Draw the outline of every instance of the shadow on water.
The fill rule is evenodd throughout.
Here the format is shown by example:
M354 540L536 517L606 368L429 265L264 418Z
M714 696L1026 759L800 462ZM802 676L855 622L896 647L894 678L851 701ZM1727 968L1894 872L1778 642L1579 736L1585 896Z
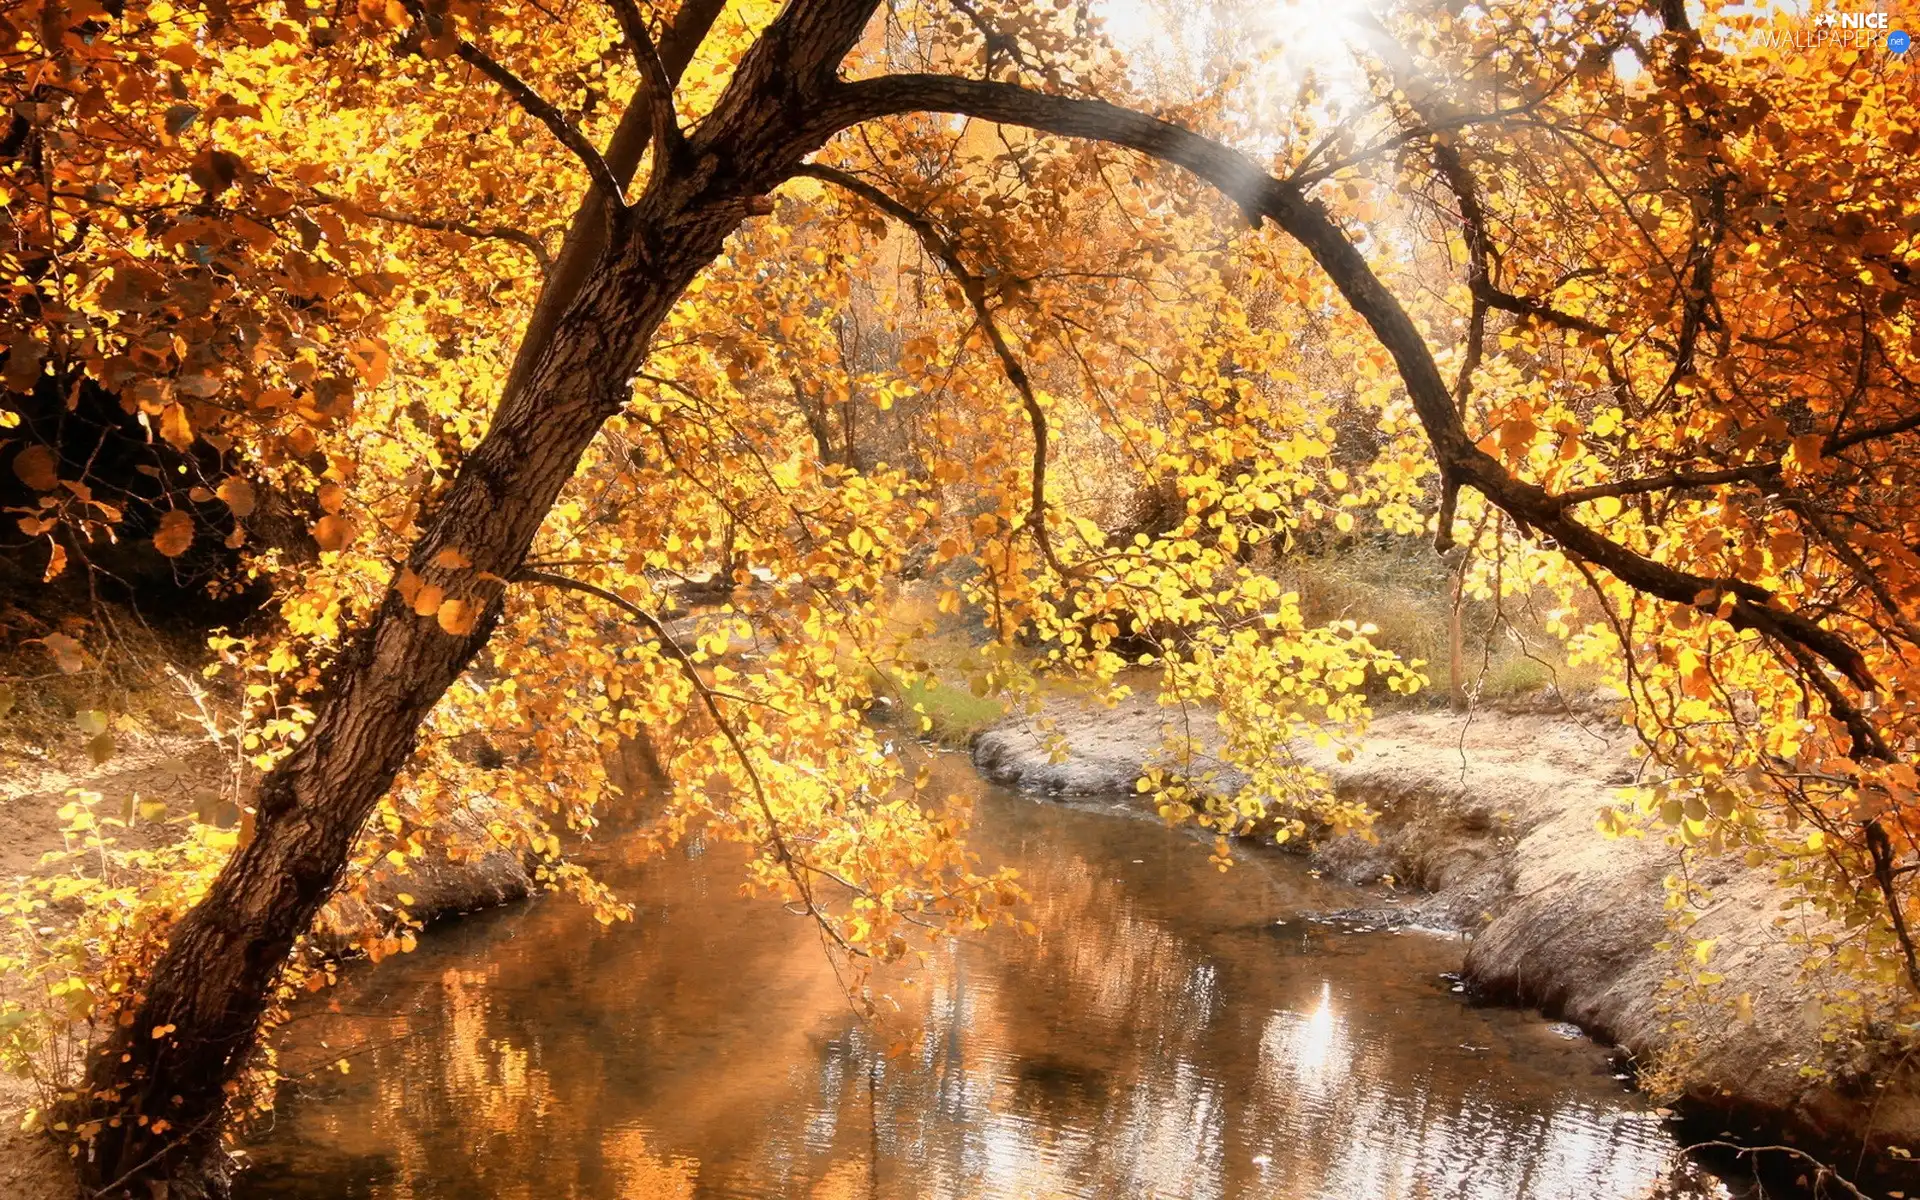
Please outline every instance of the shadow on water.
M1297 859L1256 853L1221 875L1198 844L1112 810L1042 803L985 788L955 760L942 762L950 786L981 791L975 843L987 859L1020 867L1039 934L994 933L945 946L897 997L906 1015L899 1028L857 1022L810 928L766 902L741 899L730 854L691 846L666 860L602 870L640 909L636 922L604 930L570 901L549 898L438 929L415 953L361 969L299 1013L281 1061L302 1080L283 1089L275 1122L252 1137L241 1197L496 1198L809 1197L1252 1197L1409 1200L1636 1200L1729 1196L1724 1185L1681 1156L1661 1120L1619 1082L1603 1049L1527 1014L1468 1006L1443 977L1460 959L1450 939L1414 931L1353 932L1302 918L1359 904L1363 893L1312 878Z

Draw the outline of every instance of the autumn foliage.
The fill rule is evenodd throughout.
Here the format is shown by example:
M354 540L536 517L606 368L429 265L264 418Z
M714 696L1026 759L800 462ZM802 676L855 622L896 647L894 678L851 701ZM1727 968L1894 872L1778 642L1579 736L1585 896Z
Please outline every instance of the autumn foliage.
M660 747L672 795L644 836L666 846L696 829L755 848L748 884L811 916L838 954L895 959L929 934L1012 919L1018 884L965 851L964 814L920 790L867 717L877 684L926 672L919 631L887 620L903 575L932 579L939 609L980 626L973 681L998 694L1153 667L1165 701L1220 718L1142 780L1165 812L1227 833L1364 828L1371 817L1288 756L1297 739L1359 734L1372 697L1424 685L1357 621L1312 625L1269 567L1300 541L1370 534L1437 541L1478 593L1548 596L1553 631L1625 690L1660 777L1641 802L1685 846L1768 864L1836 919L1807 948L1860 983L1837 1021L1907 1034L1920 1011L1920 973L1907 927L1920 839L1920 527L1920 351L1913 298L1920 187L1914 75L1880 47L1770 39L1793 20L1666 4L1407 6L1351 20L1336 53L1310 68L1251 11L1217 11L1217 61L1133 63L1091 9L1006 3L538 3L16 0L0 16L0 203L7 551L52 586L111 567L116 545L198 567L210 587L270 586L270 620L216 644L265 782L247 833L164 862L163 886L119 892L64 944L117 966L80 979L68 1013L114 1033L77 1126L139 1170L152 1145L104 1123L119 1118L205 1146L267 1002L326 969L297 945L347 860L446 854L445 817L486 795L489 829L616 919L620 907L561 853L613 796L607 764L637 739ZM179 985L191 953L261 958L219 997ZM158 1084L189 1068L172 1013L225 1048L198 1092ZM247 885L273 871L289 890L242 920ZM701 621L672 621L691 587L720 605ZM88 650L47 641L63 671Z

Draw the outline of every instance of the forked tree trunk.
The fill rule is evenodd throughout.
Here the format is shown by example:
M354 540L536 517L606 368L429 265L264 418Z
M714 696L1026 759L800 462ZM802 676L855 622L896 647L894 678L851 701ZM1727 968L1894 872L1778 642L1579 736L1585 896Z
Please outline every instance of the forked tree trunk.
M647 343L685 287L713 260L742 219L767 209L763 197L832 131L807 119L863 28L875 0L804 0L790 5L742 62L726 95L692 140L678 145L633 207L611 217L607 205L583 204L581 220L610 222L584 238L586 264L535 328L487 434L465 462L439 510L432 514L405 564L426 581L479 606L471 631L456 635L412 611L391 585L380 607L330 667L315 724L302 744L265 777L257 794L255 835L226 865L204 899L178 925L130 1019L95 1053L81 1115L102 1124L83 1156L84 1174L100 1194L148 1196L147 1180L167 1180L170 1200L224 1191L219 1143L230 1090L254 1047L266 999L291 950L333 890L365 821L411 755L421 721L486 641L501 613L505 580L518 571L545 517L603 422L626 403ZM437 554L458 549L472 567L436 567Z

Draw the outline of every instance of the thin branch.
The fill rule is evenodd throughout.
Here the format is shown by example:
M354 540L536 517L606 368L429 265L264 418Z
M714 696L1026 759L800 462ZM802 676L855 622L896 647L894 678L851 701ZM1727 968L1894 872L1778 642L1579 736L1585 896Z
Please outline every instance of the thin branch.
M579 159L595 182L619 209L626 208L622 189L608 164L592 142L534 89L499 62L467 40L457 39L455 51L457 56L484 74L510 96L526 112L542 122ZM406 6L418 25L433 37L443 36L444 18L428 12L418 0L405 0Z
M996 28L969 0L950 0L954 8L961 13L981 36L984 42L983 77L990 78L996 64L996 56L1004 53L1017 67L1030 70L1031 66L1021 49L1017 37L1005 33Z
M1622 497L1653 492L1715 486L1729 483L1755 481L1777 477L1782 465L1774 461L1718 470L1693 472L1679 471L1657 476L1622 480L1570 489L1556 494L1553 499L1563 508L1606 497Z
M1914 413L1904 418L1859 430L1844 436L1835 435L1829 438L1823 449L1824 453L1830 455L1865 442L1893 436L1920 428L1920 413Z
M706 682L690 657L653 614L611 591L586 582L553 573L523 568L514 575L515 581L541 584L592 596L618 608L650 632L688 680L750 780L758 807L767 823L775 855L801 895L807 913L846 954L864 957L864 952L846 942L815 903L802 870L818 870L801 861L789 847L771 805L763 783L742 742L720 709L719 698Z
M520 336L520 344L503 390L508 396L517 393L553 335L561 315L577 297L609 239L609 205L618 207L648 145L652 126L651 89L643 84L635 89L609 141L604 155L612 175L608 185L602 185L598 178L579 203L540 294ZM670 79L679 79L725 6L724 0L683 0L673 21L660 39L659 51Z
M1516 295L1499 288L1485 278L1471 283L1473 297L1489 307L1538 320L1544 323L1602 338L1615 337L1615 331L1593 320L1566 312L1536 298Z
M1817 532L1844 564L1852 570L1856 579L1874 595L1900 632L1914 645L1920 646L1920 625L1905 613L1881 576L1865 559L1842 531L1833 527L1810 502L1794 495L1782 498L1782 505L1799 516Z
M1873 865L1875 880L1881 891L1896 939L1902 951L1909 985L1916 994L1920 996L1920 960L1906 922L1894 871L1895 852L1881 823L1877 819L1864 822L1865 839Z
M316 190L313 195L331 205L350 207L363 215L382 221L430 231L456 234L480 240L503 240L523 247L533 255L543 275L551 268L552 259L545 245L538 237L521 229L502 225L483 226L450 218L435 218L413 215L385 209L364 207L328 193Z
M677 122L673 103L674 81L648 31L645 20L634 0L607 0L628 40L635 62L641 73L651 120L651 141L656 153L656 172L683 140Z
M1799 665L1802 679L1822 697L1831 715L1845 727L1851 740L1851 753L1855 758L1894 762L1895 758L1891 749L1869 720L1864 710L1845 695L1810 650L1799 643L1789 640L1785 644L1786 652Z

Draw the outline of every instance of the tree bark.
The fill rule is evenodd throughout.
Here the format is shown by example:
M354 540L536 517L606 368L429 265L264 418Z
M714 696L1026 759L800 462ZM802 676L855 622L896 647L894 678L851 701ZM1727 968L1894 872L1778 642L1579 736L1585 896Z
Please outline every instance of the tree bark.
M255 835L227 863L203 900L178 924L143 993L91 1063L83 1118L99 1124L81 1164L97 1195L147 1195L146 1181L166 1180L171 1198L224 1192L220 1140L230 1089L254 1048L266 1001L289 953L336 885L366 819L414 750L419 724L488 638L504 606L504 584L524 561L542 522L604 421L624 405L650 339L688 284L711 262L740 221L767 208L764 198L820 140L802 121L863 29L875 0L796 0L761 36L709 118L673 162L658 164L639 202L583 204L579 220L593 226L568 240L587 261L539 333L523 344L516 372L488 429L408 555L407 568L477 607L470 631L450 634L435 618L417 616L391 583L379 608L330 666L314 726L305 740L263 779L256 797ZM471 568L435 566L438 553L459 549Z

